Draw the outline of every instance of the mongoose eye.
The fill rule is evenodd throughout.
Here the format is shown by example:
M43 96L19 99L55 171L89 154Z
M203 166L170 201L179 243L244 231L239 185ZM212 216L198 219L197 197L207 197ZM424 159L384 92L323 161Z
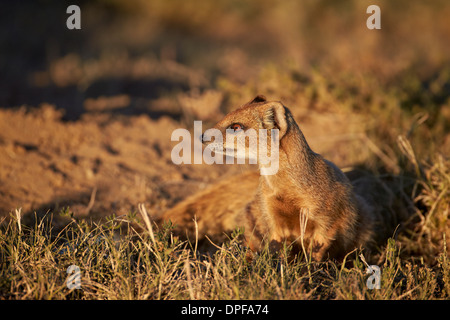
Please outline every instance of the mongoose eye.
M236 124L232 124L229 128L233 130L235 131L233 132L236 132L242 130L243 130L243 126L241 124L235 123Z

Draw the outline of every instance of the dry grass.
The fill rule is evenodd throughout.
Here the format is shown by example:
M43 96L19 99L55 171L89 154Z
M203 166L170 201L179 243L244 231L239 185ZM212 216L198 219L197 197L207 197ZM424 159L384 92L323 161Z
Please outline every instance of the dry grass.
M43 51L31 39L44 39L39 28L31 28L17 50L4 51L1 56L13 67L6 70L0 88L2 106L9 100L20 105L41 92L55 104L78 99L86 112L105 112L129 107L135 111L163 111L180 116L179 127L192 125L192 119L211 120L259 94L282 101L291 110L314 149L344 168L362 167L377 177L396 177L399 198L409 201L416 214L396 236L380 246L380 251L372 257L360 251L349 254L344 263L310 261L305 251L293 262L271 255L266 248L250 264L245 258L248 250L239 245L239 229L212 255L206 256L197 251L197 240L184 241L172 236L171 225L155 226L142 205L140 211L93 221L75 217L71 208L49 213L25 225L20 208L0 220L0 299L399 299L450 299L449 229L450 181L450 47L449 6L445 0L428 4L418 1L379 1L382 11L382 31L372 32L365 27L366 5L360 1L282 1L200 1L136 1L100 0L91 5L83 4L83 34L56 34ZM380 290L368 290L365 260L375 260L381 271ZM81 289L67 289L67 270L71 264L81 269ZM36 18L23 20L47 22L50 27L53 20L36 11ZM86 212L101 200L92 187L92 194ZM42 66L29 66L29 55L43 58ZM162 90L149 93L151 83L166 83ZM84 50L74 49L70 41L80 45ZM23 35L14 29L11 34L18 38ZM303 225L307 224L307 215L301 215ZM73 90L73 95L64 96L65 90ZM189 168L183 168L183 175L189 176ZM54 47L61 42L60 53Z
M53 230L51 214L30 227L22 224L20 210L16 210L9 222L3 221L0 233L0 295L6 299L448 299L450 292L450 269L448 246L449 164L440 157L435 165L420 164L424 176L418 178L418 185L423 185L415 200L426 208L418 210L420 221L411 229L396 240L390 239L382 250L377 264L381 270L381 289L368 289L365 258L358 252L350 253L343 263L327 262L313 262L302 255L295 261L289 262L283 258L272 256L267 249L262 252L250 263L246 260L246 249L240 246L238 239L239 230L211 256L205 256L196 251L197 244L179 240L171 234L171 226L158 227L152 223L144 206L139 207L142 220L135 214L130 214L126 217L116 217L100 224L78 221L70 217L70 211L60 212L70 221L61 231ZM68 267L73 264L81 269L81 289L68 289L66 285ZM136 227L146 231L137 234Z

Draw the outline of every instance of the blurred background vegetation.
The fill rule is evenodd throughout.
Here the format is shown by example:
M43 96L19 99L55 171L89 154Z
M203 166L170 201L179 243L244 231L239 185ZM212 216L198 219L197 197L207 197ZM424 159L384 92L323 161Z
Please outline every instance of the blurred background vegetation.
M2 3L3 17L0 22L0 66L3 74L0 80L0 106L38 105L44 101L66 110L65 118L73 121L89 109L89 97L127 95L124 99L115 102L121 107L128 107L127 112L171 112L180 93L198 96L209 90L216 90L216 96L211 95L221 109L243 103L258 93L285 102L290 108L347 111L369 114L374 122L368 131L376 129L378 137L403 132L415 127L414 121L427 118L412 138L419 149L424 141L427 148L449 150L450 90L450 6L446 0L424 1L311 1L276 1L268 0L232 1L135 0L131 1L103 0L75 2L81 7L82 30L66 29L66 7L73 2L42 0ZM372 3L381 7L381 30L369 30L366 26L366 9Z
M8 211L21 205L28 214L39 208L46 212L69 205L77 218L77 207L61 198L59 191L67 198L77 197L75 185L84 192L75 202L83 204L87 216L129 212L138 202L149 202L151 209L161 210L182 198L183 193L170 192L163 188L172 185L193 193L204 182L214 182L226 170L243 170L222 166L202 168L175 166L170 160L170 132L177 127L191 127L193 119L213 122L231 109L250 100L258 93L280 101L290 108L313 149L344 168L361 165L377 175L393 175L402 178L399 187L414 205L419 224L399 237L402 253L412 261L440 266L428 294L446 298L450 296L448 258L450 182L450 2L446 0L341 0L282 0L195 0L96 0L76 1L56 0L2 1L0 13L0 127L0 209ZM81 30L67 30L67 7L73 3L81 8ZM373 3L381 8L381 30L368 30L366 8ZM15 279L18 265L15 261L2 269L10 271L3 279ZM244 281L245 297L264 293L259 286L247 286ZM421 290L426 272L411 283ZM5 239L15 239L21 236L14 228ZM40 275L46 274L29 262L29 269ZM411 265L405 264L405 275L413 277ZM13 285L5 282L3 292L12 291ZM33 131L46 130L51 134L38 134ZM24 137L16 138L22 132L28 132ZM116 202L127 199L120 207ZM29 175L19 175L28 169ZM144 271L142 280L150 274ZM36 283L30 275L29 283Z

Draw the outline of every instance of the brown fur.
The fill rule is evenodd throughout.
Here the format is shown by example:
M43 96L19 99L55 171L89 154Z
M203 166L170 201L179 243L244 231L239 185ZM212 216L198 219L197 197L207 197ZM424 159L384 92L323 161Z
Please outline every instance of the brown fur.
M234 176L224 180L200 192L189 197L164 213L158 220L170 220L175 226L175 231L178 236L186 236L194 240L197 232L201 241L207 235L216 242L224 241L226 234L234 230L237 226L238 216L243 213L248 201L253 198L258 186L259 172L247 172L238 176ZM195 225L194 218L197 224L197 230ZM205 247L208 248L208 243L205 243Z
M216 239L223 239L221 235L240 226L245 226L245 239L248 246L255 251L260 251L267 240L272 250L278 251L285 242L293 245L294 253L305 248L315 260L322 260L328 257L340 259L355 248L368 246L380 231L386 233L383 218L386 212L378 206L376 201L392 201L388 193L384 192L386 198L376 198L375 193L384 188L372 180L369 182L359 177L354 178L355 185L371 184L370 190L375 198L371 203L363 198L354 188L347 177L337 166L311 150L302 132L293 118L290 110L278 102L268 101L262 96L257 96L254 100L230 113L213 127L225 134L225 130L235 123L243 125L245 129L279 129L279 169L276 174L264 176L256 172L247 173L221 182L202 192L187 199L162 215L161 219L169 219L178 225L180 234L186 229L190 237L194 237L194 215L198 223L198 231L200 238L207 234ZM304 233L301 232L301 213L307 221Z

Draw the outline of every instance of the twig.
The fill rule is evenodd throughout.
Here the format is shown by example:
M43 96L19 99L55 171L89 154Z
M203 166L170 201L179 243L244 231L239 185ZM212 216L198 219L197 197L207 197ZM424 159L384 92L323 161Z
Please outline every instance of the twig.
M145 204L138 204L138 208L140 213L141 214L146 225L148 231L150 235L152 241L155 247L155 249L157 248L156 243L156 241L154 235L153 230L149 216L144 205Z
M396 162L394 161L381 150L366 134L361 134L363 140L364 140L371 151L375 153L385 164L387 166L396 174L400 174L400 169Z
M198 256L196 256L198 244L198 226L196 217L195 215L193 220L195 225L195 235L196 233L195 241L194 256L195 258Z
M194 300L195 298L191 282L192 282L191 276L190 265L189 256L187 256L185 263L185 267L187 279L187 283L190 297L191 300Z
M21 225L21 212L22 208L18 208L20 209L15 209L15 214L17 219L18 229L19 227L19 232L20 234L22 230Z
M370 268L369 264L367 263L363 254L361 252L360 257L362 261L366 266L368 268Z
M309 278L309 283L312 284L312 277L310 265L311 260L309 259L308 258L305 246L304 245L304 236L306 232L306 229L308 220L309 212L309 208L301 208L300 211L299 215L300 231L300 239L303 252L307 266Z
M301 208L300 211L299 217L300 229L300 238L302 249L305 257L305 261L307 259L307 255L306 250L304 244L304 237L306 230L307 223L308 221L309 209L305 208ZM306 210L306 214L305 212Z
M239 260L235 257L234 256L231 252L222 247L221 247L216 244L206 235L205 234L205 238L215 247L219 250L222 251L224 251L230 254L230 255L235 261L239 263Z
M90 200L87 207L86 208L85 215L88 215L93 206L95 202L96 193L97 191L97 187L94 187L94 188L91 194Z
M397 142L399 147L401 151L413 164L415 168L417 176L420 177L424 177L424 174L422 169L418 161L414 151L410 143L404 136L400 135L397 138Z

